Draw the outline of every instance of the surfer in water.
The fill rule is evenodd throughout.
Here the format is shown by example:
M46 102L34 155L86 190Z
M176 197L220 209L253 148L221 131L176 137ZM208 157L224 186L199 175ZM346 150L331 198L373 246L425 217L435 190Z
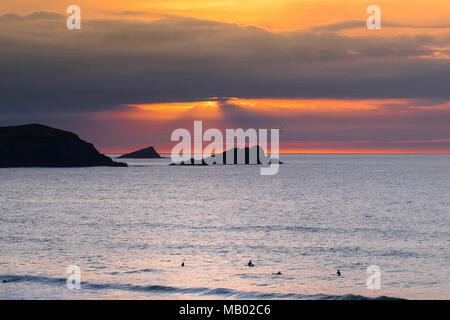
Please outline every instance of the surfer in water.
M339 269L338 269L336 273L337 276L341 276L341 273Z
M254 265L251 260L249 260L248 265L250 267L254 267Z
M181 267L184 267L185 265L183 261L181 264Z

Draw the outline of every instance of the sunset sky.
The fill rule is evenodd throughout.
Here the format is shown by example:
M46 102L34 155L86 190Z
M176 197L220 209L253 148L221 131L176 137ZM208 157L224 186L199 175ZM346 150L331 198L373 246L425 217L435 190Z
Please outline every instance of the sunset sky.
M40 123L76 132L104 152L124 152L151 145L161 152L171 152L170 133L177 128L192 128L193 120L204 120L203 128L282 128L281 147L283 152L365 152L372 153L439 152L450 153L450 0L427 1L295 0L134 0L127 1L107 0L20 0L0 3L0 125ZM66 8L73 4L81 6L82 30L67 30L66 25ZM374 4L381 8L381 30L366 29L367 7Z

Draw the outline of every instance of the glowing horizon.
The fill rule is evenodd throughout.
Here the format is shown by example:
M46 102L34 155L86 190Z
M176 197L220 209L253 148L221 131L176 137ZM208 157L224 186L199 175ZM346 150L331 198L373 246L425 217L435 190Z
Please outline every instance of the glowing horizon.
M319 132L321 127L328 128L330 123L336 122L336 130L348 130L355 127L360 127L382 126L384 121L394 119L403 130L414 130L414 123L419 116L429 117L438 112L450 110L450 102L430 104L426 101L402 99L353 99L349 100L331 99L240 99L235 97L223 99L213 98L203 101L176 103L159 103L127 106L122 111L103 113L99 117L111 119L127 119L132 124L141 123L143 132L147 131L149 135L160 128L189 128L195 120L202 120L209 125L204 130L211 127L218 128L223 131L228 128L250 128L252 123L266 123L269 119L273 119L273 128L281 128L280 153L450 153L450 148L445 147L450 142L450 138L446 139L427 138L417 139L392 138L379 145L381 139L360 139L351 135L347 136L344 140L335 140L329 139L318 141L311 139L303 139L301 134L296 131L309 122L302 122L304 117L316 120ZM150 146L147 144L134 144L130 147L100 147L104 153L126 153ZM167 130L167 140L153 143L154 147L161 153L170 153L171 149L176 143L169 142L170 134ZM249 120L245 123L237 119L237 124L233 119L234 115L243 116ZM157 129L145 129L146 125L152 127L157 125Z

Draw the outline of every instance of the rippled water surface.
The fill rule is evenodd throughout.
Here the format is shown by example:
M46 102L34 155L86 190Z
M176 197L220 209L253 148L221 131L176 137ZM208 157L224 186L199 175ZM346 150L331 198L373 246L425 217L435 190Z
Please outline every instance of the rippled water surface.
M72 168L66 169L32 168L0 169L0 299L31 298L47 299L122 298L131 299L224 298L355 299L364 297L435 298L450 298L450 155L284 155L279 174L275 176L260 176L258 166L173 167L167 165L171 160L129 160L129 168ZM66 285L66 267L77 264L81 269L81 290L67 290ZM366 268L377 264L381 269L381 290L368 290ZM256 266L250 269L246 264L250 258ZM338 268L342 271L341 278L334 275ZM282 275L272 275L280 270Z

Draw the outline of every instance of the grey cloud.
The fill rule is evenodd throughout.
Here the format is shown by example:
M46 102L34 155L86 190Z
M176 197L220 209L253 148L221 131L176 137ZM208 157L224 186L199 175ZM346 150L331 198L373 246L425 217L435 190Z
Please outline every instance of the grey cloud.
M349 21L345 21L337 23L310 28L309 30L315 31L326 32L336 32L344 30L360 28L366 28L366 20L353 20ZM383 28L397 28L420 29L446 29L450 28L450 24L434 25L414 25L386 22L381 23Z
M119 12L112 12L112 14L115 14L121 16L129 16L144 15L148 13L141 11L121 11Z
M150 11L139 11L125 10L123 11L105 11L105 13L111 16L124 17L144 17L163 18L178 17L178 16L170 14L163 13Z
M43 11L37 11L39 12L34 12L30 14L23 16L12 13L7 14L0 16L0 21L13 21L34 20L60 20L65 18L65 16L61 14L53 12Z
M347 21L320 26L310 28L310 30L315 31L326 31L331 32L344 30L349 29L361 28L366 27L366 21L362 20L354 20L350 21ZM383 22L383 26L384 28L384 24Z
M55 20L59 20L64 18L64 15L59 14L57 13L45 11L38 11L40 12L35 12L25 16L26 19L34 19L39 20L46 19Z

